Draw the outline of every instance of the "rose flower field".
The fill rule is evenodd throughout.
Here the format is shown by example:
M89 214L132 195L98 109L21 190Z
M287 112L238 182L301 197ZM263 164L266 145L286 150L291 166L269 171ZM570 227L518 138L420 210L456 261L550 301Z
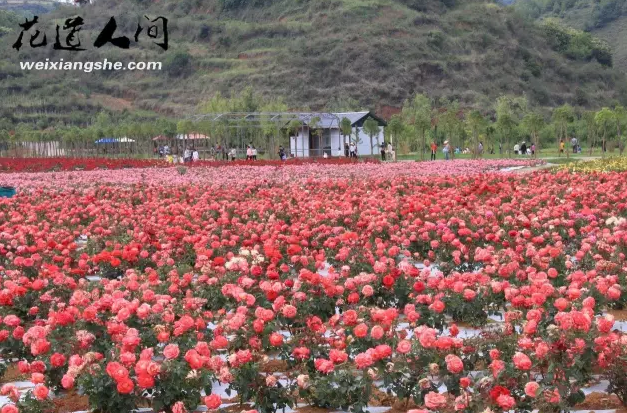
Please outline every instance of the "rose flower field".
M559 169L524 170L536 161L505 160L475 161L315 164L174 168L137 165L128 169L45 172L1 172L0 184L17 187L16 197L0 199L0 335L1 413L131 412L336 412L371 413L626 412L627 396L627 172Z

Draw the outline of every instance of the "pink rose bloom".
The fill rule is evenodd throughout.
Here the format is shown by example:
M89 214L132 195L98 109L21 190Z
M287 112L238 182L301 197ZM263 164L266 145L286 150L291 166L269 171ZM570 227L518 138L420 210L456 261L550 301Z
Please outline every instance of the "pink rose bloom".
M500 395L497 399L497 403L502 409L507 411L513 408L516 404L515 400L512 396L506 395Z
M492 371L493 377L497 377L501 371L505 369L505 362L501 360L493 360L489 366L490 370Z
M527 382L524 389L526 395L530 397L535 398L537 394L537 392L540 386L537 382Z
M526 370L524 371L531 369L532 363L529 357L525 354L517 351L513 357L513 361L516 368L520 370Z
M544 342L541 342L536 345L535 353L536 351L536 356L540 359L541 359L545 358L548 353L550 349L548 345Z
M186 412L185 406L184 406L183 402L179 401L177 402L176 402L172 408L172 412L175 413L182 413Z
M429 392L425 397L425 406L432 410L437 410L447 405L447 397L441 394L434 392Z
M165 358L168 359L174 359L178 357L180 353L180 351L178 345L174 344L169 344L164 348L163 353Z
M382 327L377 325L373 327L370 334L373 339L378 340L382 338L384 334L384 331Z
M213 410L218 409L222 403L221 398L219 395L215 394L210 394L212 395L207 396L204 398L204 402L208 409Z
M558 390L554 389L553 391L547 391L545 394L545 398L549 403L556 404L560 402L561 398L561 397Z
M433 301L435 302L428 307L433 310L437 313L441 313L443 312L445 308L445 304L440 300Z
M46 386L42 384L39 384L34 388L33 393L38 400L43 400L47 398L49 391L49 390Z
M291 305L285 305L282 309L282 313L284 317L288 318L292 318L296 316L297 311L296 307L295 307Z
M368 353L359 353L355 358L355 362L358 368L362 369L368 367L374 363L372 356Z
M40 384L44 382L45 378L45 376L41 373L32 373L31 377L31 381L35 384Z
M462 361L458 356L450 354L446 356L445 360L447 365L447 369L450 373L457 374L461 373L464 369L464 366Z
M473 301L476 296L476 292L473 290L469 289L465 289L463 293L464 299L467 301Z
M327 374L333 371L334 369L334 365L332 361L324 359L316 359L314 362L315 368L319 371L323 373Z
M402 354L406 354L410 352L412 347L411 342L408 340L403 340L399 342L397 346L397 352L401 353Z
M265 378L266 386L270 387L274 387L275 386L277 382L277 378L273 375L270 375Z
M1 410L1 413L19 413L18 409L17 408L14 404L7 404L3 406Z
M302 375L302 374L297 377L297 383L300 388L307 388L309 384L309 376L307 375Z
M69 389L73 388L75 379L71 376L66 374L66 375L63 376L61 382L63 388L65 389Z

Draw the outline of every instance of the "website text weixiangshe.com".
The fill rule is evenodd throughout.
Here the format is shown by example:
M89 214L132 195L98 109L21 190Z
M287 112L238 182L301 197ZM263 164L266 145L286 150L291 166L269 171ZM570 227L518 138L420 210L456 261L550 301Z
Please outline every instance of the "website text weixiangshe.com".
M24 61L20 62L20 66L21 70L54 71L82 71L88 73L95 71L115 70L144 71L158 71L162 69L162 62L132 62L124 63L119 61L115 62L109 61L105 58L104 60L100 61L74 62L61 59L57 61L52 61L47 58L45 61L38 61L30 62Z

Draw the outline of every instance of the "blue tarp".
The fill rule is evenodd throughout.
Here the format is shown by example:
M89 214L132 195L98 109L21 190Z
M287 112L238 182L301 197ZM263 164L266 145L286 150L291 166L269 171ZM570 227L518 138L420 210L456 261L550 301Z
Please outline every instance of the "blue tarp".
M0 187L0 198L9 198L13 197L16 193L16 189L13 187Z

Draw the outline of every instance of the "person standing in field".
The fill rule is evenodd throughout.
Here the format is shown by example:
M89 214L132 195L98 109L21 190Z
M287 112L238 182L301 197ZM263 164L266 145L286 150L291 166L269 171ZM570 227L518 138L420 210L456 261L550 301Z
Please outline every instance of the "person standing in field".
M348 143L346 142L345 141L344 150L345 157L349 157L350 155L350 148Z
M563 140L563 139L560 140L559 149L559 155L561 158L561 154L564 153L565 145L564 141Z
M445 141L444 144L443 152L445 156L445 160L449 160L450 158L450 153L451 149L450 145L448 141Z
M194 162L199 161L199 152L195 149L193 149L192 154L192 161Z
M578 141L576 137L572 137L570 144L571 143L573 153L576 154L577 152Z
M436 161L437 145L434 141L432 141L430 146L431 150L431 155L430 160L434 161L435 159Z
M256 161L257 159L257 150L253 145L252 147L252 160Z
M351 143L349 149L351 159L356 157L356 145L353 143Z
M386 148L385 143L386 142L382 143L380 148L381 156L381 160L384 161L386 160Z

